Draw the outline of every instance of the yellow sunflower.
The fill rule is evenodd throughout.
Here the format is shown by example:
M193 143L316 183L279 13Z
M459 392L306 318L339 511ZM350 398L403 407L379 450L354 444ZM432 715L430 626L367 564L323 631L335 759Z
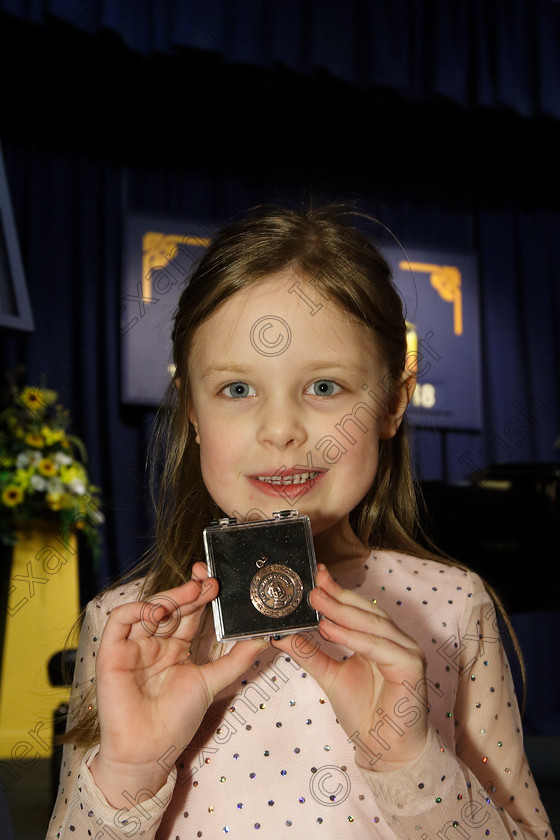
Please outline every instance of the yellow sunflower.
M48 458L42 458L38 465L38 470L43 476L47 477L51 477L57 474L57 467L55 463L52 459Z
M23 501L24 495L22 488L12 484L7 486L6 486L2 493L1 499L3 504L8 507L15 507Z
M38 413L44 410L55 402L58 396L56 392L51 390L28 386L21 391L17 398L20 404L27 408L34 413Z
M18 398L20 403L33 411L37 411L44 406L45 402L38 388L26 387L22 391Z
M40 449L45 445L45 441L42 435L34 432L31 432L25 435L25 443L30 446L35 448Z

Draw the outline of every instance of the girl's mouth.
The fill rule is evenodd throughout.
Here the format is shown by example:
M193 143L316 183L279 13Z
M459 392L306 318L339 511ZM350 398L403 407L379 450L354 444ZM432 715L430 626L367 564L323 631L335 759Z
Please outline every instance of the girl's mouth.
M291 503L311 491L323 477L327 474L328 470L292 471L280 471L266 475L251 475L247 476L252 486L264 494L278 499L279 496Z
M316 479L320 472L313 472L297 473L290 475L252 476L252 478L265 483L280 486L299 484Z

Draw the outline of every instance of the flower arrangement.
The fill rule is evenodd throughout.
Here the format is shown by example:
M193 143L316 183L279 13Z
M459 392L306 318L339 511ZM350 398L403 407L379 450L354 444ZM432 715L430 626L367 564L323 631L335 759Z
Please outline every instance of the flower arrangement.
M57 403L57 392L43 388L25 387L14 395L11 404L0 413L0 541L10 546L17 542L17 529L34 520L48 518L58 520L63 532L73 528L83 531L95 555L99 553L99 525L104 521L100 509L99 489L91 484L85 467L86 455L84 444L80 439L68 433L70 422L69 412Z

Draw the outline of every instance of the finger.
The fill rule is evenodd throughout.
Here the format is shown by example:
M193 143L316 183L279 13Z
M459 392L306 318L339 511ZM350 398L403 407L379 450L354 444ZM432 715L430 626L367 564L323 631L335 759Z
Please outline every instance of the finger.
M164 591L153 596L153 600L159 597L168 597L174 600L178 607L196 608L207 603L215 597L219 589L217 579L206 576L202 577L201 571L198 567L206 568L201 564L198 563L193 566L193 575L190 581L172 589Z
M112 609L103 634L104 643L115 643L128 639L146 638L155 635L171 635L178 628L183 617L195 614L203 609L204 605L218 593L218 585L216 579L207 579L203 588L198 581L191 581L178 587L158 593L147 599L120 605Z
M193 565L191 572L191 579L202 583L210 578L206 565L202 562L197 560Z
M207 594L211 591L211 599L215 598L218 590L208 590L210 583L214 579L210 577L207 567L203 562L198 561L192 565L191 579L200 583L202 593Z
M234 682L240 676L254 663L256 657L269 647L268 639L255 639L237 642L228 653L214 661L206 664L202 668L212 697Z
M141 622L141 617L145 602L139 601L120 605L112 609L109 616L103 632L102 641L103 645L118 643L128 638L130 634L132 627ZM144 629L144 635L149 635L149 631Z
M155 635L166 637L174 636L185 641L191 641L198 626L201 614L207 602L216 596L218 592L218 582L213 578L208 578L203 581L193 579L187 583L168 591L156 594L147 601L142 616L143 627ZM157 631L151 630L157 622ZM135 636L135 628L131 632L131 637ZM163 615L159 608L164 607Z
M394 623L390 615L378 606L375 601L368 600L358 593L343 588L332 578L324 564L318 564L317 589L313 591L310 600L314 608L334 622L350 628L386 637L406 647L417 648L416 643Z
M192 578L202 579L210 577L209 576L206 564L201 561L196 561L192 567Z
M340 668L342 663L328 656L322 648L320 640L311 642L306 635L296 633L280 638L271 638L271 645L291 657L323 687L327 684L328 680L334 677Z
M407 645L401 644L399 640L354 630L334 623L327 619L322 619L319 626L320 632L332 642L342 645L356 653L360 654L383 669L383 675L392 680L395 673L400 673L402 669L409 671L422 671L425 665L425 657L420 647L406 636Z
M416 648L416 643L397 626L387 614L369 610L343 603L329 595L325 590L317 588L311 592L310 603L316 610L333 623L342 627L369 635L389 639L407 648ZM323 625L324 629L332 636L332 626ZM336 635L336 642L341 643L340 633Z
M354 606L367 612L389 618L388 613L378 606L375 600L368 600L356 592L344 588L337 583L323 564L318 564L318 572L316 576L316 586L326 592L334 599L348 605Z
M151 604L161 604L167 607L168 612L178 611L181 617L193 615L202 608L217 595L219 588L215 578L207 578L203 580L194 577L189 581L179 586L156 594L147 599Z
M379 668L380 673L388 682L400 685L405 678L417 681L424 673L424 658L420 649L412 651L386 639L379 639L339 627L323 619L319 626L320 631L329 641L337 643L353 651ZM310 650L308 640L298 634L277 640L272 640L270 644L289 655L314 678L321 687L328 693L343 669L348 669L354 657L341 661L332 658L321 647L320 641Z

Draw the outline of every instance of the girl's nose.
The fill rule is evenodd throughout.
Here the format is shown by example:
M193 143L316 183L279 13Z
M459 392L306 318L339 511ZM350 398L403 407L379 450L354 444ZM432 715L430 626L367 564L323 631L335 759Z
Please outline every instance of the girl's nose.
M257 438L260 443L274 446L280 449L291 448L296 448L304 443L307 438L307 434L300 407L288 400L269 400L263 405L260 415L260 420Z

